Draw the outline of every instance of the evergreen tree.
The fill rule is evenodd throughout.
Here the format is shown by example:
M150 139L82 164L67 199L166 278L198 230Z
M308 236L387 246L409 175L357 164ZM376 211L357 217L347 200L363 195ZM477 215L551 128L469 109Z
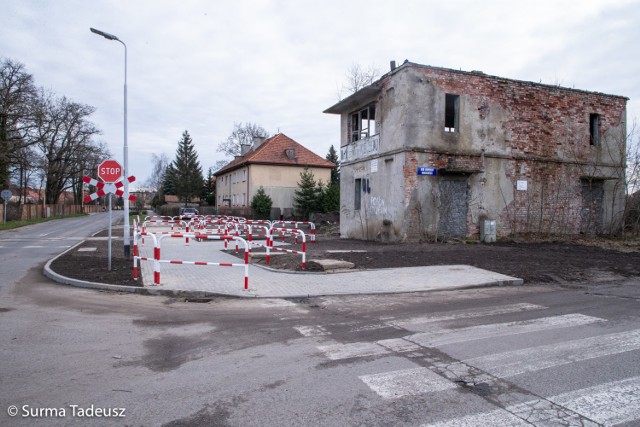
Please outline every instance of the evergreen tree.
M193 196L200 196L204 180L201 167L191 137L186 129L179 143L175 159L171 164L167 171L168 179L173 182L173 186L180 201L186 204Z
M331 145L328 153L325 158L330 161L336 165L331 171L331 179L330 183L332 184L339 183L340 176L339 165L339 158L337 153L333 145Z
M167 167L163 176L162 187L162 193L165 195L176 195L175 182L175 170L171 162Z
M309 215L312 211L318 210L320 201L321 189L316 182L313 172L306 168L299 174L301 179L298 183L298 188L294 194L294 207L297 212L301 214L303 219L308 219Z
M252 199L251 204L251 208L254 214L257 219L269 219L272 205L272 200L270 196L266 194L264 189L261 185Z
M204 200L211 206L215 204L215 178L213 175L213 169L210 167L208 170L207 177L204 182L204 185L202 189L201 196L201 200Z
M321 207L323 212L335 212L340 210L340 188L339 183L331 182L327 187L323 189L322 193L321 202Z

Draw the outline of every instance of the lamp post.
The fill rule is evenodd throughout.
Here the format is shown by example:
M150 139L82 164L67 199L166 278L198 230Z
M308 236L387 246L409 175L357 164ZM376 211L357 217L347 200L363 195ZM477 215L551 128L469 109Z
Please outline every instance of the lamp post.
M123 149L124 153L123 172L124 194L123 196L124 204L124 255L127 260L130 256L130 236L129 213L129 192L128 169L128 153L127 130L127 47L124 42L114 35L98 30L94 28L90 28L90 31L107 39L120 42L124 47L124 132L124 145Z

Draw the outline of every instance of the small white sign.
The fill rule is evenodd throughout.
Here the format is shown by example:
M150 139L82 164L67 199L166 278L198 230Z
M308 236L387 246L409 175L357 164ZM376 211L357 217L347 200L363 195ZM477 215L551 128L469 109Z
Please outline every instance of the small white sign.
M517 190L520 191L527 191L527 181L525 180L517 180Z
M372 173L377 172L378 168L378 160L376 159L372 159L370 163L370 168Z

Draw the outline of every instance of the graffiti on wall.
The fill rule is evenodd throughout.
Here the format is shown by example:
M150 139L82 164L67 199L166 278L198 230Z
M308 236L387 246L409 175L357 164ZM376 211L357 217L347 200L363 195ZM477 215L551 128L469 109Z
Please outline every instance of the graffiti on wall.
M387 208L386 208L384 199L382 197L372 196L370 199L370 209L372 213L378 216L381 216L386 217L387 215Z

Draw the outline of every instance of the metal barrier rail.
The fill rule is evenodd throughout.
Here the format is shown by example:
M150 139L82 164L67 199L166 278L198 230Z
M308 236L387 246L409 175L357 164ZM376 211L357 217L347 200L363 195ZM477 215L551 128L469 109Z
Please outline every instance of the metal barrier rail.
M162 232L159 234L166 234L173 233L174 228L174 224L179 224L179 228L184 228L186 233L190 233L190 226L191 222L188 222L184 220L147 220L142 223L141 229L141 233L146 233L148 225L155 225L156 223L165 224L171 224L171 232ZM189 246L189 239L188 236L185 240L185 244Z
M269 235L266 244L264 245L258 243L252 242L252 246L265 247L266 249L266 256L265 260L266 264L269 264L271 251L277 251L302 255L302 264L301 266L302 270L306 270L306 238L305 234L302 230L289 228L274 228L272 227L268 229ZM300 251L282 248L273 246L273 231L281 232L283 237L287 234L296 237L296 243L298 234L302 240L302 250Z
M315 243L316 239L316 227L313 222L305 221L274 221L270 224L273 229L279 225L285 226L281 228L287 228L286 225L293 225L293 229L294 228L299 230L301 225L308 226L310 230L308 234L310 243Z
M134 231L133 279L137 281L137 275L138 263L141 261L152 261L154 265L154 285L160 285L160 266L162 263L173 264L181 264L199 266L241 267L244 267L244 289L248 290L249 271L248 267L249 251L250 251L248 243L242 237L228 235L220 236L206 235L202 236L195 233L180 233L164 234L158 237L153 233L142 232L138 233ZM232 263L223 263L204 261L166 260L161 259L161 242L166 238L190 238L201 239L203 238L215 240L234 240L242 242L245 248L244 264ZM154 242L154 249L153 258L143 257L139 255L137 241L144 236L151 236Z

